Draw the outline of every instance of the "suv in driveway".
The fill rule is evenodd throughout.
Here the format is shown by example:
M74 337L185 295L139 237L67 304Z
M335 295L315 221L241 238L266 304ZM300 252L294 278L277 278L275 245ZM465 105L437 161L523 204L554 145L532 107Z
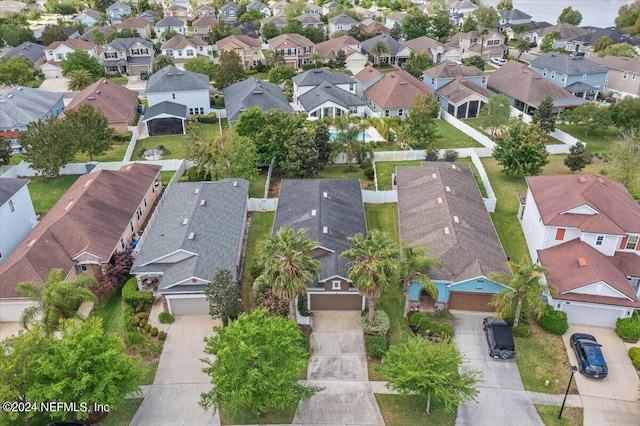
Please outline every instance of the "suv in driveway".
M515 346L510 327L504 320L495 320L494 317L485 317L483 320L482 327L485 333L489 348L489 355L494 358L507 359L513 359L515 356Z

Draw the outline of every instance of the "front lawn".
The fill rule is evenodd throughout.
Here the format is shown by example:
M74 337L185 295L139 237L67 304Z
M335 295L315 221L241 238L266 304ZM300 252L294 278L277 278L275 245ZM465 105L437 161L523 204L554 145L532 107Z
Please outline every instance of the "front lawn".
M535 404L535 408L542 419L545 426L582 426L584 421L583 414L583 407L565 407L563 411L562 418L558 420L558 415L560 410L559 406L539 405Z
M73 184L79 177L79 175L65 175L57 178L35 177L29 177L30 181L28 187L36 214L41 215L45 215Z
M393 161L389 162L375 162L376 169L378 188L380 191L392 189L392 174L396 174L396 166L419 166L421 163L421 161Z
M430 416L424 416L422 415L426 406L426 399L421 395L403 395L381 394L375 394L376 399L384 420L387 425L402 426L427 426L431 425L438 426L456 425L457 410L450 412L444 411L444 405L441 401L432 398L431 405Z
M242 278L241 283L241 288L244 311L249 313L253 308L253 278L250 272L250 268L257 256L258 247L265 237L270 234L274 219L275 212L250 212L251 222L247 239Z
M143 401L143 398L126 399L124 402L117 407L110 409L109 413L105 419L98 424L101 426L128 426L139 408Z

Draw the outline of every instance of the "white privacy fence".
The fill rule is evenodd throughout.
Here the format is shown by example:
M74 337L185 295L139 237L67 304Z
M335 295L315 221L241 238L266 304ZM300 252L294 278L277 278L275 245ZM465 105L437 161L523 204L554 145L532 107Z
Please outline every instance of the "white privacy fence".
M492 149L495 147L495 143L488 137L482 133L458 119L447 112L442 110L441 115L442 119L452 125L457 129L461 131L471 137L486 148Z

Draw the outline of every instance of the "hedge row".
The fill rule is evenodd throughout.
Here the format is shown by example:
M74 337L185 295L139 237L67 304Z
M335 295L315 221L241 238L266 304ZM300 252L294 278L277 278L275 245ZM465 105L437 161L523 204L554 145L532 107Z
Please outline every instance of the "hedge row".
M628 354L635 368L640 370L640 348L638 347L633 347L628 350Z
M439 322L434 320L428 316L422 313L415 313L410 316L409 322L411 326L416 327L419 332L429 331L433 334L439 335L443 337L453 337L454 333L454 329L452 325L448 323L443 322Z
M563 335L568 329L568 325L567 316L565 312L559 311L554 310L552 307L548 306L543 314L537 321L541 328L553 334L559 335Z
M636 311L631 318L621 318L616 321L616 334L625 341L636 342L640 339L640 315L639 317Z
M363 330L365 334L370 335L377 335L386 336L388 331L390 327L390 321L387 313L381 310L376 310L374 324L370 325L368 322L368 311L363 311L361 316Z
M131 306L135 313L145 310L149 305L153 303L154 297L152 291L139 291L136 278L132 277L123 285L122 294L123 299L127 305Z

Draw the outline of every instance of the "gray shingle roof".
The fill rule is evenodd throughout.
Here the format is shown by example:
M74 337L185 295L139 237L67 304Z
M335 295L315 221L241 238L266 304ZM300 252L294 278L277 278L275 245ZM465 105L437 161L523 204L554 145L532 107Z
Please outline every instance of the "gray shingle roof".
M147 272L163 272L158 291L162 293L193 292L203 292L204 286L190 284L193 277L206 281L211 281L217 269L228 269L236 279L246 215L249 182L243 179L226 179L213 182L174 182L165 193L150 225L145 231L140 247L140 252L133 265L131 272L135 274ZM173 254L173 263L168 263L165 258ZM175 259L182 254L183 260ZM183 285L174 285L182 281ZM193 239L189 238L193 232Z
M499 13L503 19L514 20L527 19L531 19L532 16L525 13L524 12L517 9L510 9L512 10L508 10L500 11Z
M566 86L565 89L573 93L581 92L585 91L594 90L598 90L597 88L593 86L580 81L581 82L575 82L570 85Z
M602 37L607 37L611 38L614 44L623 43L627 43L636 46L640 45L640 39L633 37L627 33L626 33L615 27L606 28L584 27L582 28L589 30L590 33L576 38L575 41L579 41L591 46L594 46L597 40Z
M247 5L247 8L248 10L253 9L259 9L259 10L264 8L267 7L265 4L259 1L253 1Z
M0 178L0 206L4 205L7 201L15 195L22 187L26 185L29 181L28 179L12 178Z
M220 11L233 10L235 10L237 11L241 8L236 3L230 2L225 4L220 7Z
M575 74L604 73L608 72L607 68L601 65L595 63L584 57L571 57L564 55L553 53L547 53L539 56L531 62L531 65L556 71L557 72L569 75Z
M278 109L286 111L293 111L281 88L274 84L252 78L235 83L223 89L228 121L232 123L236 122L241 113L253 106L257 106L263 111Z
M119 51L125 51L129 49L138 43L142 44L151 50L153 47L153 43L147 40L140 38L116 38L106 46L111 47Z
M351 248L351 243L346 239L358 233L366 235L367 231L361 192L360 182L356 179L342 179L338 180L324 179L314 179L294 180L284 179L281 183L278 205L273 230L273 235L282 227L291 227L295 232L303 228L307 229L307 239L318 242L321 247L334 251L316 258L321 262L320 281L336 276L347 277L349 259L338 256L345 250ZM325 226L327 233L323 233Z
M354 80L346 74L338 72L331 72L323 68L315 68L302 73L293 77L293 80L296 85L300 87L305 86L316 86L326 82L333 84L347 84L354 83Z
M179 27L184 26L184 23L179 19L175 17L169 16L162 19L155 24L156 29L157 28L174 27Z
M359 23L355 19L348 15L344 14L340 14L328 20L330 24L355 24Z
M168 101L164 101L150 107L146 110L144 116L143 121L147 121L152 119L162 114L166 114L178 117L184 118L188 118L188 106Z
M387 44L390 56L394 56L398 54L406 46L402 43L385 34L382 34L364 41L361 43L361 47L364 52L370 53L374 45L379 41L381 41Z
M328 101L331 101L346 108L361 106L366 104L363 100L351 93L332 84L327 82L319 85L298 97L298 99L306 111L310 111Z
M146 93L152 92L182 91L197 90L210 90L209 79L206 75L178 69L174 66L170 65L163 68L159 71L151 75L148 81Z
M25 42L9 51L3 58L10 59L14 57L22 57L28 60L33 63L45 57L45 47L39 44L31 42Z
M64 95L60 93L53 93L38 89L16 86L0 96L0 129L14 129L21 126L25 126L30 123L43 118L60 100Z
M442 268L434 268L430 273L430 278L456 282L505 270L507 259L485 206L479 188L468 164L456 163L423 162L422 166L406 167L397 167L398 204L401 239L414 247L425 247L429 249L427 256L441 259Z

